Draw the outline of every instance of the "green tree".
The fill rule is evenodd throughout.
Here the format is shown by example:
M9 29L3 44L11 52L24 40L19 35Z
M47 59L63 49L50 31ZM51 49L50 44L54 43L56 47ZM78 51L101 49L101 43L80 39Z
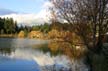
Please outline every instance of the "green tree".
M48 32L50 29L50 25L47 23L43 24L45 25L41 25L41 31L45 33L49 33Z
M17 22L15 21L11 18L0 18L0 31L2 28L2 32L6 33L7 34L11 34L16 32L19 31L15 29L17 25ZM17 26L17 28L18 28L18 27Z
M4 27L4 23L2 18L0 18L0 32L2 33Z

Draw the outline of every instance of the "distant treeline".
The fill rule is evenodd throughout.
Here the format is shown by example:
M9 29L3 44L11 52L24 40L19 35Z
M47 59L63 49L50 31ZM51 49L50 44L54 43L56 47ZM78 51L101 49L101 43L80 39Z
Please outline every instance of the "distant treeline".
M66 30L68 30L66 29L70 27L68 26L66 26L68 25L64 23L64 24L59 23L61 22L56 22L51 24L47 23L45 23L41 25L27 26L21 26L23 25L18 26L17 21L13 20L13 18L0 18L0 34L16 34L20 32L20 31L24 31L25 33L29 33L31 31L40 31L44 33L48 33L51 29Z
M18 31L18 29L17 22L15 21L11 18L0 18L0 34L8 34L17 33Z
M53 29L60 30L58 31L67 30L71 29L69 25L66 23L54 22L55 23L52 23L48 24L50 23L45 23L40 25L36 25L29 27L31 26L23 26L19 27L24 31L26 32L35 31L39 31L43 33L47 33Z
M18 26L17 21L14 21L13 18L0 18L0 34L16 34L20 32L21 31L23 31L27 33L33 30L36 31L40 31L46 33L51 29L50 27L51 25L47 23L46 23L42 25L26 26L21 26L23 25Z

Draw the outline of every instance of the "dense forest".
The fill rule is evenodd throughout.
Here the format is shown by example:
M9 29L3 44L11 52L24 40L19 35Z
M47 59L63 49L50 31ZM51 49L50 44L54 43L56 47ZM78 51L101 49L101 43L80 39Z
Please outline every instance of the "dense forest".
M50 27L51 25L47 23L43 24L44 25L40 25L26 26L18 25L17 21L14 21L13 18L0 18L0 34L16 34L20 32L21 31L25 31L23 32L29 33L31 31L40 31L44 33L48 33L46 32L50 31L51 28Z
M19 30L17 24L18 23L11 18L0 18L0 34L8 34L17 33Z

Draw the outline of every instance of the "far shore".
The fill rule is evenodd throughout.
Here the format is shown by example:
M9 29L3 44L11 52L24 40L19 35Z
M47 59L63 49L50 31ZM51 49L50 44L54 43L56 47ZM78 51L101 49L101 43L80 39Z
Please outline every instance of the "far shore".
M18 37L18 34L0 34L0 38L27 38L32 39L45 40L50 40L52 39L42 38L35 38L23 37Z
M16 38L18 36L15 34L0 34L0 38Z

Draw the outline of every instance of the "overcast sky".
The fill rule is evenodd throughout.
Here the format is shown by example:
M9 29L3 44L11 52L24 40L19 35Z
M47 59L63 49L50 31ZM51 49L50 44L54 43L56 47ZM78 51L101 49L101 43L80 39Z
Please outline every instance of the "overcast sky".
M12 17L15 21L16 19L19 24L23 23L25 25L39 24L43 24L43 23L48 21L48 16L50 16L49 12L48 11L48 6L52 6L51 5L50 1L49 3L48 0L0 0L0 17Z

